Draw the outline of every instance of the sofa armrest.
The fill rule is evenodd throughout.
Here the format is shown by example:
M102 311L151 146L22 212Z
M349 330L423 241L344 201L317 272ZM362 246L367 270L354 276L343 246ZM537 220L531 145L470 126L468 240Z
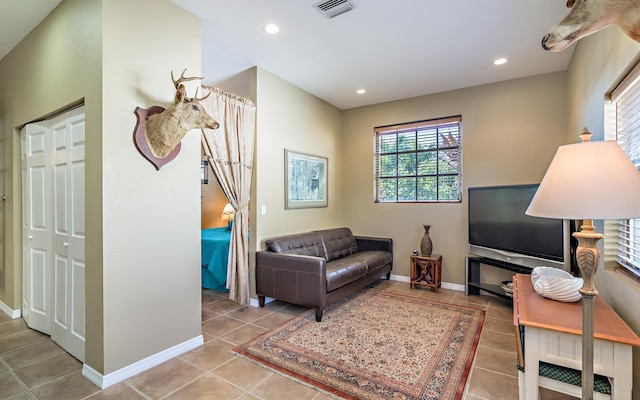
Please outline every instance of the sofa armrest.
M270 297L284 301L309 307L324 308L326 301L326 260L321 257L278 253L270 251L257 251L256 256L256 265L255 269L256 283L256 295Z
M393 254L393 242L391 238L379 238L375 237L355 236L359 251L387 251Z

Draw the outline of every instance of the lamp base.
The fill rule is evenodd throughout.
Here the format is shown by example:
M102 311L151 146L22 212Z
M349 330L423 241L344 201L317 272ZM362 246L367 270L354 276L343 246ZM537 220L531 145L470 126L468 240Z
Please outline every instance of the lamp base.
M589 400L593 399L594 384L593 367L593 346L594 334L593 319L594 301L598 293L593 283L593 277L597 271L600 260L600 253L597 245L598 241L605 236L596 232L591 220L585 220L580 232L573 233L573 235L578 241L578 246L576 250L576 255L577 263L583 279L583 286L578 291L583 295L582 300L582 400Z
M600 260L600 253L597 245L598 241L605 236L596 232L590 220L581 227L583 229L579 232L574 232L572 236L578 240L578 245L576 249L576 259L583 281L583 285L579 292L584 295L598 296L598 292L593 283L593 278L597 271Z

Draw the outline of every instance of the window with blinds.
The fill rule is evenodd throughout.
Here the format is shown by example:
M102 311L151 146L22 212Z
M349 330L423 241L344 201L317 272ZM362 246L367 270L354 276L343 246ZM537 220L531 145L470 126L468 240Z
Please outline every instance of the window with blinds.
M374 172L374 197L376 202L461 202L461 116L450 117L374 128L375 137Z
M615 115L615 128L617 140L620 145L627 154L636 167L640 169L640 64L638 64L610 95ZM640 219L619 220L616 228L616 250L618 263L640 276Z

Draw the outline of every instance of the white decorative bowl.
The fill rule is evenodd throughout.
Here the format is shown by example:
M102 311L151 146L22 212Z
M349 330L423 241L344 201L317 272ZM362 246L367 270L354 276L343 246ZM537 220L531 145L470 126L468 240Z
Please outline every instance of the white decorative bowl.
M510 280L506 281L502 281L501 285L500 285L503 291L506 296L513 297L513 282Z
M565 271L551 267L535 267L532 272L531 277L532 283L535 291L545 297L564 302L574 302L580 300L582 296L578 290L583 286L583 279L575 277Z
M536 282L541 276L564 278L573 278L573 276L567 272L561 269L553 267L542 266L538 266L532 269L531 276L531 281L534 286Z

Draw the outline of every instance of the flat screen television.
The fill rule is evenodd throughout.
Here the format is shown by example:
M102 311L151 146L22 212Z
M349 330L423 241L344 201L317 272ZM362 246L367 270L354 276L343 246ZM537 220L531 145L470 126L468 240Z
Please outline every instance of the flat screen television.
M533 268L541 265L558 267L567 270L565 262L568 237L568 225L561 220L527 216L525 212L536 191L538 184L480 187L468 188L468 215L469 253Z

